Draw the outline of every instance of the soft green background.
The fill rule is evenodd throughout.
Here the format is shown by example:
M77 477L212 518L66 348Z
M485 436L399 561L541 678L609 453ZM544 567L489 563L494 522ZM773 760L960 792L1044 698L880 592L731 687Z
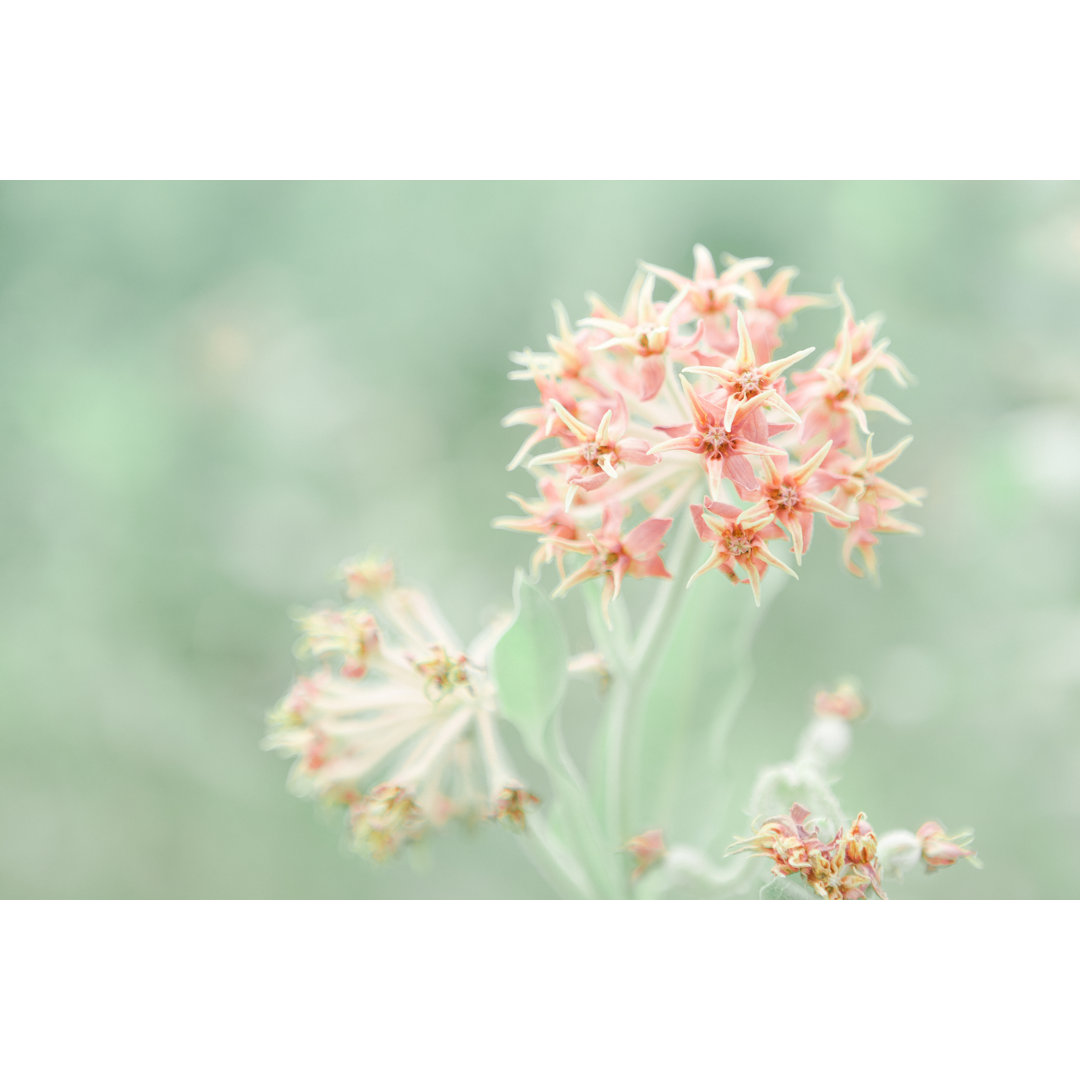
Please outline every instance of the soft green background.
M887 333L919 385L890 395L913 419L916 442L894 473L900 482L928 486L924 540L886 539L881 587L852 579L839 568L838 537L823 528L801 576L775 603L757 646L759 676L733 743L748 785L758 765L789 756L814 686L857 674L875 706L837 789L847 808L867 810L879 831L940 817L949 827L975 826L985 867L910 878L894 894L913 897L1080 897L1076 838L1080 824L1080 365L1080 186L1073 184L745 183L262 184L7 184L0 187L0 477L4 514L0 624L0 894L10 897L258 897L547 896L547 890L502 830L447 836L429 847L426 870L403 864L375 870L346 852L338 828L283 790L287 763L258 749L263 713L292 675L290 609L334 595L329 576L341 558L375 543L396 556L406 577L428 583L466 635L508 598L513 569L529 542L488 528L517 480L502 471L521 437L498 422L528 391L505 378L509 350L542 346L555 296L580 317L586 289L618 301L639 258L688 270L692 243L799 265L804 288L824 292L841 275L860 312L887 311ZM797 339L828 343L836 313L805 314ZM882 448L901 432L883 422Z

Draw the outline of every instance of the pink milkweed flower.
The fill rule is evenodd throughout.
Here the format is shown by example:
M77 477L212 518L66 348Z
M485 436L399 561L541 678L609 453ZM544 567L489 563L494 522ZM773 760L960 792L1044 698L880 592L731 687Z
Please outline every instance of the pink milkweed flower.
M724 426L729 429L739 407L752 400L759 400L782 411L796 424L802 424L801 416L785 401L783 372L813 352L812 347L778 360L759 365L744 315L740 310L737 314L738 349L733 360L721 366L685 367L682 374L701 374L710 376L720 381L728 393L724 416Z
M832 692L824 690L817 692L814 698L814 710L818 716L835 718L848 722L854 722L866 714L866 704L856 686L850 681L840 682Z
M728 314L736 297L751 298L751 293L740 280L754 270L770 266L773 260L766 258L754 258L734 261L723 272L718 274L712 255L704 245L695 244L693 248L694 266L693 278L688 278L673 271L646 263L641 264L643 268L671 284L682 301L686 310L680 313L684 317L679 321L686 321L694 317L704 318Z
M631 872L631 880L636 881L666 856L667 851L663 836L662 829L653 829L634 837L626 843L622 850L634 858L635 864Z
M610 336L591 346L592 351L622 350L635 357L638 378L637 393L642 401L648 401L655 397L664 383L666 373L665 358L691 355L705 329L701 325L689 339L679 340L676 333L682 296L678 295L665 304L657 304L653 299L655 279L651 274L644 277L638 275L632 284L621 317L597 298L592 296L594 315L579 321L581 325L603 330Z
M849 752L853 739L851 728L865 712L865 706L856 688L850 683L841 683L834 691L819 691L814 698L814 716L800 737L797 761L822 775L832 770Z
M842 333L839 349L826 353L811 371L796 373L792 376L797 388L790 398L790 403L805 415L804 439L809 440L822 434L839 446L846 445L851 436L853 422L864 435L869 434L867 411L883 412L899 423L910 424L911 420L884 398L869 392L869 382L877 364L874 356L868 355L858 362L854 360L851 336L846 330Z
M593 347L607 335L593 327L572 331L566 310L560 302L553 303L558 334L549 334L547 340L552 352L537 354L528 349L511 354L511 359L524 369L509 373L510 380L531 380L538 383L564 384L565 389L574 394L594 395L602 399L611 392L600 380L603 372Z
M730 424L725 423L726 403L716 401L713 395L699 395L684 376L680 377L692 417L692 423L662 429L672 437L651 447L650 453L662 454L677 450L685 450L703 456L712 498L719 497L723 477L729 477L741 493L756 491L759 486L751 461L764 455L785 455L784 451L767 443L771 429L758 410L768 396L767 392L738 404Z
M512 359L523 366L525 370L512 372L509 377L513 380L522 379L532 379L538 376L560 380L587 382L586 373L593 365L594 359L589 347L598 340L599 336L595 331L585 330L574 332L571 328L568 315L563 305L557 302L552 305L555 312L558 334L549 334L547 338L551 353L538 355L529 350L511 355Z
M794 295L789 293L790 286L799 273L795 267L784 267L775 272L766 287L756 272L748 272L743 280L754 308L772 313L779 322L786 322L803 309L828 305L830 301L825 297L810 294Z
M898 519L886 512L888 504L865 500L857 504L858 519L848 527L842 547L842 556L846 569L856 577L862 577L868 574L876 579L878 572L878 563L875 548L879 544L878 533L903 533L911 535L920 535L922 531L919 526ZM862 557L863 568L857 564L853 556L857 550Z
M920 505L925 492L921 489L906 491L882 477L880 473L887 466L893 463L912 441L911 436L902 440L890 450L880 455L873 455L872 437L867 439L866 451L859 457L841 452L830 455L821 470L835 485L837 493L834 505L842 505L857 515L857 520L847 525L840 524L834 520L830 523L847 529L843 547L844 562L850 572L860 577L865 573L854 561L854 552L859 550L866 571L875 576L877 572L877 561L874 549L878 542L876 533L892 533L921 534L922 528L894 517L890 512L904 505Z
M620 529L628 510L627 506L610 502L604 507L602 527L583 541L553 540L566 550L589 556L587 563L563 580L552 595L561 596L574 586L595 577L605 577L602 599L604 617L610 626L610 602L618 596L624 577L650 577L671 578L659 554L665 545L662 539L672 523L672 518L650 518L638 525L623 537Z
M901 440L890 450L875 456L872 447L872 436L868 436L864 453L860 456L840 451L831 454L825 462L821 471L842 496L859 502L868 498L879 503L886 499L892 502L891 509L903 504L919 506L926 493L923 489L905 490L885 479L880 474L885 468L895 462L913 441L913 436L908 436Z
M797 564L801 564L803 556L809 548L812 536L814 512L821 513L837 522L850 523L856 519L813 493L815 476L831 449L832 443L827 443L796 469L783 471L772 458L763 458L766 475L761 486L761 497L741 513L738 520L743 524L759 524L769 521L776 521L789 535Z
M540 397L540 405L515 410L502 419L502 427L530 425L535 429L526 439L507 466L508 472L516 468L539 442L551 437L572 438L573 434L566 426L554 407L557 402L565 411L575 416L581 406L569 387L553 379L537 377L535 381Z
M743 277L744 285L749 295L745 303L743 314L760 363L769 362L773 353L782 343L781 328L798 310L828 302L822 298L811 296L788 296L787 289L797 272L791 267L777 271L767 287L763 286L754 266L748 270ZM706 336L709 346L724 353L731 353L735 347L735 326L730 321L726 328L717 320L710 320ZM737 267L757 260L747 260L742 263L730 256L724 256L727 261Z
M979 864L974 850L964 846L972 841L974 835L969 832L949 838L942 825L934 821L928 821L915 832L921 844L922 857L929 870L953 865L961 859L969 859L977 868Z
M499 526L539 534L532 566L558 559L560 577L566 579L561 560L571 550L583 551L590 528L609 503L621 504L628 514L664 519L678 507L700 499L701 471L705 473L709 499L729 501L747 513L741 525L768 521L787 532L798 560L807 551L816 515L847 531L845 560L851 568L858 552L873 563L875 538L880 531L911 531L889 513L907 493L874 476L885 461L861 462L859 429L876 409L891 410L868 389L874 372L881 368L902 379L904 371L876 337L877 320L856 321L842 292L845 313L835 344L808 373L789 372L809 351L783 356L781 334L797 311L824 301L790 294L794 270L781 269L765 284L757 274L770 259L731 260L721 274L706 249L696 247L692 278L646 264L633 281L621 315L592 296L587 319L573 332L565 312L557 307L558 334L550 337L551 355L519 357L526 370L514 376L534 380L540 403L510 414L504 424L529 424L533 429L510 466L528 461L544 500L520 502L524 517L499 519ZM665 303L652 298L657 275L672 285L677 294ZM802 475L823 445L832 443L812 475ZM548 437L559 440L555 451L537 453L536 445Z
M835 344L838 350L842 348L842 339L845 334L850 339L853 363L861 363L868 357L872 357L872 366L887 371L898 385L906 386L912 381L912 377L900 360L886 352L889 343L887 339L875 343L875 337L883 322L881 316L872 316L860 322L856 320L852 304L842 285L838 283L836 288L844 313L841 331Z
M793 577L798 577L794 571L769 551L766 541L783 536L779 527L767 521L754 524L740 524L737 520L740 514L739 508L707 498L702 505L690 505L694 526L701 540L714 545L712 553L706 561L690 578L688 585L713 568L719 569L735 584L750 583L756 604L760 607L760 582L769 565L775 566ZM741 568L747 575L746 580L740 577L735 567Z
M369 556L347 560L339 566L338 577L345 582L346 596L352 600L368 597L377 597L393 586L395 575L394 565L391 561Z
M625 411L618 422L613 423L614 410L607 410L595 428L572 415L556 400L553 404L558 416L570 433L573 441L561 450L539 455L532 460L529 467L550 464L568 467L566 505L568 509L578 490L592 491L604 484L609 478L617 478L619 465L653 465L660 459L649 452L647 442L643 439L621 437L625 425Z
M501 517L494 520L492 524L497 528L540 534L537 550L531 561L531 568L534 576L542 564L556 557L561 570L564 551L552 542L556 538L574 541L581 539L581 532L577 521L564 506L564 501L553 478L545 477L538 485L542 500L528 501L514 493L508 496L527 516L523 518Z

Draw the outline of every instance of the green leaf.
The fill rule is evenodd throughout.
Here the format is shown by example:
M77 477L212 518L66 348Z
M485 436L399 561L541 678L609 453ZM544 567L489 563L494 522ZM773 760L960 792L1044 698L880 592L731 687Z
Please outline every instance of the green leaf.
M759 894L759 899L768 900L813 900L822 898L805 882L801 875L775 876L762 888Z
M567 683L568 646L563 625L551 602L519 569L514 580L515 618L495 646L492 655L492 669L503 716L517 728L531 753L540 760L544 760L544 733L548 722L562 701Z
M709 842L715 811L729 786L723 772L726 736L742 705L752 680L751 649L762 612L756 608L748 588L736 588L717 574L703 577L687 592L670 637L658 644L661 651L648 686L643 689L643 700L633 751L635 805L633 826L636 830L662 825L684 842ZM764 586L777 585L766 578Z

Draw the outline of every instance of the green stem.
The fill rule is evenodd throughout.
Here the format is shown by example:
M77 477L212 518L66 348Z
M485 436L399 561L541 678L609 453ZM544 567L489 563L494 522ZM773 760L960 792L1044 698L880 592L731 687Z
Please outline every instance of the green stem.
M578 898L593 899L597 894L583 873L582 869L569 853L555 838L548 829L546 823L539 819L529 820L526 833L520 837L521 847L531 862L557 893L566 898Z
M573 839L583 862L583 872L591 878L591 884L603 895L621 895L624 889L614 846L610 844L593 809L584 780L564 741L560 712L550 722L544 736L544 759L560 800L571 812L573 822L576 827Z
M629 763L636 760L630 752L635 735L636 719L646 704L647 692L687 594L683 580L694 529L690 515L686 514L681 521L673 543L670 561L672 580L660 585L635 646L625 686L625 697L612 740L608 744L607 783L609 827L616 836L628 839L627 811L625 791Z
M619 848L628 840L626 796L627 767L635 717L644 704L644 695L683 599L682 579L693 530L691 518L687 514L681 523L672 547L673 581L659 583L656 596L633 646L623 604L612 604L613 626L608 628L601 617L598 593L587 607L587 615L595 646L605 656L611 675L611 682L598 751L597 808L603 815L608 838L613 848ZM624 875L619 875L619 895L628 895L628 887Z

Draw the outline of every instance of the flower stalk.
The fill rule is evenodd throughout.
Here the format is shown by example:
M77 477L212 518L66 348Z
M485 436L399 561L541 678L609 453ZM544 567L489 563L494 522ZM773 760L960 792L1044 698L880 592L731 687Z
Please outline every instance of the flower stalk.
M726 741L751 680L751 643L776 580L795 579L824 527L841 534L839 560L854 576L877 575L881 537L919 531L895 512L921 504L922 489L906 490L882 475L900 459L911 438L875 452L870 419L911 423L873 384L883 375L902 389L911 378L880 336L880 319L858 320L846 292L837 287L841 326L826 348L792 351L783 344L797 312L830 304L825 297L790 292L797 272L784 267L764 281L768 258L715 258L697 244L691 276L643 263L619 309L592 295L576 327L560 304L548 351L515 353L515 382L532 386L536 399L505 417L504 426L529 429L509 468L525 467L536 495L509 495L521 515L497 519L495 526L535 537L535 547L515 579L513 617L497 619L465 646L426 592L401 586L394 565L371 555L342 564L345 601L301 616L297 656L309 665L271 715L266 745L294 758L291 787L344 809L357 851L381 861L452 823L510 828L552 888L562 896L622 898L637 895L732 895L751 886L761 859L722 863L714 845L733 784L724 773ZM836 769L852 748L854 724L867 710L852 683L821 693L792 760L763 768L750 789L750 835L728 846L728 855L762 855L772 874L762 897L850 899L885 896L882 877L921 865L933 870L976 859L968 832L950 836L937 821L877 838L865 814L846 815L831 786ZM586 769L575 760L564 735L568 679L591 678L604 701ZM591 649L571 656L564 596L583 588ZM632 625L625 591L654 590L640 623ZM507 750L505 724L514 727L524 754Z

